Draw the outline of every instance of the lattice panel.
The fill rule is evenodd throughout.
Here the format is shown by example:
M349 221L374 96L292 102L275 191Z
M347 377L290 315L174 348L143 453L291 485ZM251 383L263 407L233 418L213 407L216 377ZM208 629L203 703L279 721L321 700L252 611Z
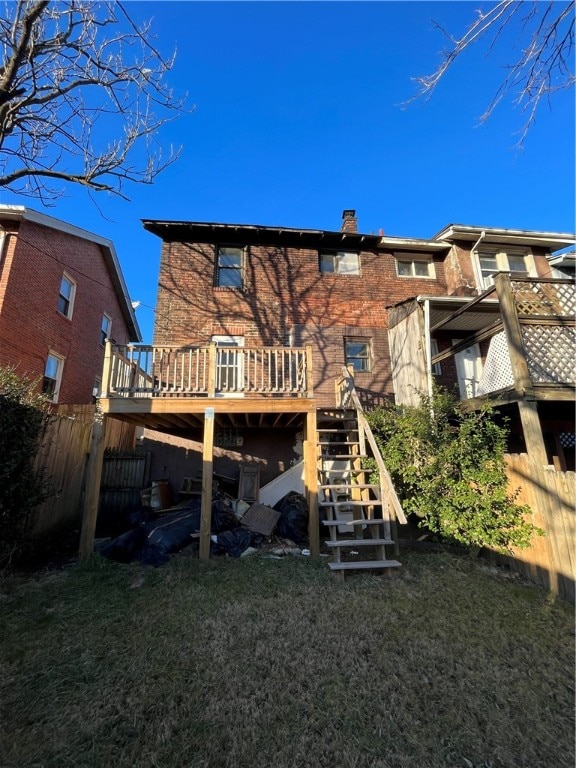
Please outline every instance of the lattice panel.
M574 448L576 445L576 434L572 433L565 432L561 432L559 435L560 443L563 448Z
M563 283L557 284L534 281L527 282L511 281L517 313L524 316L550 315L573 318L576 313L576 285Z
M522 330L522 335L530 376L533 383L557 383L572 384L576 383L576 340L575 329L571 327L536 325L523 325Z
M506 337L503 331L491 338L482 374L476 392L478 396L513 386L514 382L511 364Z

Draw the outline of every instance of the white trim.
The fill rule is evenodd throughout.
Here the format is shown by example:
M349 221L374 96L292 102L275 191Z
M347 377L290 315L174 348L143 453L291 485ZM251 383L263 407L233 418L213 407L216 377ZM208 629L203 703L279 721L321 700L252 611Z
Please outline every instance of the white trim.
M69 320L72 320L74 309L77 287L77 281L64 269L61 278L58 295L58 303L61 297L65 298L61 292L62 282L63 280L67 280L71 286L71 293L70 298L68 301L68 312L66 313L61 312L57 307L59 314Z
M59 396L65 360L65 358L57 353L50 349L46 358L43 375L43 379L46 378L46 369L49 358L52 357L57 363L57 367L54 392L52 397L48 398L50 402L57 403Z

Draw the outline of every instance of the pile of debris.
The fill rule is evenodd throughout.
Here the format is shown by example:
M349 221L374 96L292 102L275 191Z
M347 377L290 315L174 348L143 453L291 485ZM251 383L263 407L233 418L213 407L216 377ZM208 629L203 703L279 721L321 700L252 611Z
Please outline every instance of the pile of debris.
M308 524L309 512L305 497L292 490L276 503L273 508L257 502L250 504L242 500L236 500L221 491L216 491L212 499L211 516L211 555L225 555L236 557L270 546L274 535L277 544L271 550L274 555L301 553L308 542ZM113 539L99 543L98 550L101 555L120 562L139 562L146 565L159 566L169 561L171 555L199 541L202 504L199 497L195 496L171 509L155 512L142 508L132 518L134 524L130 529Z

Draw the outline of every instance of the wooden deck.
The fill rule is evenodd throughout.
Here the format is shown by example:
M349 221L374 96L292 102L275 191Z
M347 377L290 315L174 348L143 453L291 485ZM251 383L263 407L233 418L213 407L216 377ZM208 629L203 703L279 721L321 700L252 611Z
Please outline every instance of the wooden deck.
M311 348L276 347L270 348L208 346L204 347L160 347L140 345L115 345L108 342L104 367L101 406L104 413L119 419L158 430L179 431L203 427L206 411L213 414L219 426L282 427L302 424L304 415L316 409L312 381Z

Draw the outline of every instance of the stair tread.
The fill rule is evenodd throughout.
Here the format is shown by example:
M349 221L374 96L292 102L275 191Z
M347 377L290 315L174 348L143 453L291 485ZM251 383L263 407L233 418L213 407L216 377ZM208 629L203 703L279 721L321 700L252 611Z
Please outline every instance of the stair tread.
M336 563L332 562L328 563L329 568L334 571L343 570L377 569L394 568L402 566L400 562L395 560L382 560L378 561L367 561L345 562Z
M353 489L379 489L380 486L377 484L365 484L355 483L351 484L345 483L337 483L327 484L328 485L323 484L318 486L319 489L336 489L340 488Z
M379 538L377 539L352 539L332 541L326 541L326 546L331 548L344 547L352 547L359 546L357 547L373 546L390 545L394 544L394 540Z
M324 459L330 459L334 460L343 459L357 459L368 458L368 454L330 454L322 453L321 458ZM367 469L363 471L368 471Z
M346 432L358 432L358 428L346 428L340 427L338 428L317 428L317 433L323 433L340 434Z
M341 507L342 506L350 507L351 506L376 506L382 503L379 499L363 500L357 500L349 499L351 500L339 501L318 501L319 506Z
M323 520L321 524L328 526L360 525L370 525L383 524L384 520L380 518L378 519L372 519L350 520Z

